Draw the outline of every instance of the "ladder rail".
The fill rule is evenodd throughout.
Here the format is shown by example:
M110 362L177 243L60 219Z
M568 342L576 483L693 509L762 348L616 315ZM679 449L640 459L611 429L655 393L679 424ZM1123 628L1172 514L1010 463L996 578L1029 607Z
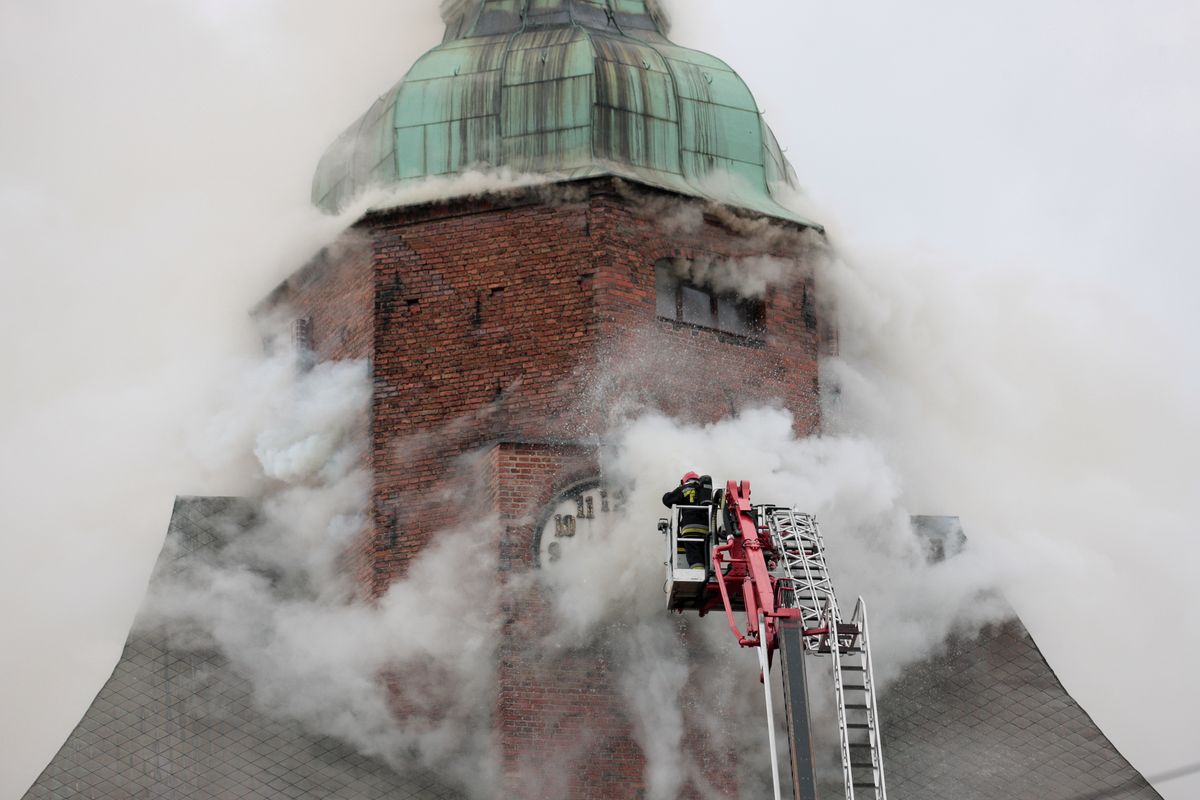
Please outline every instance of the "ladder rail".
M759 640L760 644L757 648L763 680L767 717L769 749L772 773L774 800L782 800L778 755L776 743L770 673L767 652L766 628L761 614L758 623Z
M839 738L843 779L846 800L854 800L855 794L850 750L849 727L845 696L845 689L841 664L841 651L840 636L837 632L839 621L836 616L836 609L830 609L825 620L829 631L830 649L833 665L833 674L836 705L839 728Z
M864 668L864 684L867 688L867 698L871 756L874 782L877 788L876 794L877 800L886 800L886 789L882 751L882 738L879 717L876 686L869 642L869 635L866 604L863 598L859 596L852 620L860 630Z

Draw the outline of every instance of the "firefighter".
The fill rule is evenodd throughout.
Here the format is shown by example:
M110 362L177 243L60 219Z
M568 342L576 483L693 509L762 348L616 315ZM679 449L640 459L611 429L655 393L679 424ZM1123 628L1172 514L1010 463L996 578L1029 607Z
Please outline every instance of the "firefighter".
M680 542L676 551L685 555L689 569L705 569L707 565L707 554L710 531L710 510L706 508L684 508L679 512L678 533L679 538L703 538L704 542ZM711 506L713 499L713 485L711 476L706 475L702 476L693 471L689 471L682 476L679 486L663 495L662 501L666 507L681 506Z

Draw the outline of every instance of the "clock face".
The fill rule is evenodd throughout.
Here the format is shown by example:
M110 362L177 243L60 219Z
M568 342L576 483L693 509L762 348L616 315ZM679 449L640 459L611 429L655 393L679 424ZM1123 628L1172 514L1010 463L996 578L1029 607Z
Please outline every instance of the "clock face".
M623 492L611 490L598 479L577 484L556 497L545 510L536 534L535 547L539 566L545 569L554 569L577 543L606 537L615 523L616 515L625 501Z

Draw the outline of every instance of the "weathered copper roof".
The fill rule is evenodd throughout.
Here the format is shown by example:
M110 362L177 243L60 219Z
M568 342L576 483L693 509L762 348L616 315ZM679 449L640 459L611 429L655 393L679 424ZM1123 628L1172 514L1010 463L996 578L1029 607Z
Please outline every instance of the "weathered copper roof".
M566 180L607 174L801 223L812 224L781 205L774 195L779 186L795 187L796 179L746 84L727 64L712 56L675 45L666 38L659 14L643 0L477 0L457 4L449 14L446 41L420 58L401 82L383 96L331 146L320 162L313 184L313 203L335 211L367 186L411 184L432 176L449 176L477 166L499 167Z

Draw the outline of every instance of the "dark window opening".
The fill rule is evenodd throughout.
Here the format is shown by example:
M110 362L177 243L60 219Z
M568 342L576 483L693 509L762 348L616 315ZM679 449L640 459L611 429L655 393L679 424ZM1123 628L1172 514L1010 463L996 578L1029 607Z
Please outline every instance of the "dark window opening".
M679 320L687 323L709 327L717 327L713 324L712 311L713 297L709 291L681 283L678 288L681 299Z
M302 354L311 352L314 348L311 318L299 318L292 321L292 335L293 345L296 351Z
M669 264L660 263L656 267L656 310L657 316L669 319L678 319L678 280L673 273Z
M731 293L716 293L709 287L697 285L680 276L675 264L670 260L662 260L656 264L656 315L662 318L750 338L760 338L764 332L765 316L765 303L760 300L745 299Z
M311 318L295 318L292 323L292 345L297 358L297 363L302 370L310 369L316 361L312 322Z
M804 323L807 329L811 331L816 331L818 326L818 320L814 297L814 293L808 284L804 288L802 303L802 312Z

